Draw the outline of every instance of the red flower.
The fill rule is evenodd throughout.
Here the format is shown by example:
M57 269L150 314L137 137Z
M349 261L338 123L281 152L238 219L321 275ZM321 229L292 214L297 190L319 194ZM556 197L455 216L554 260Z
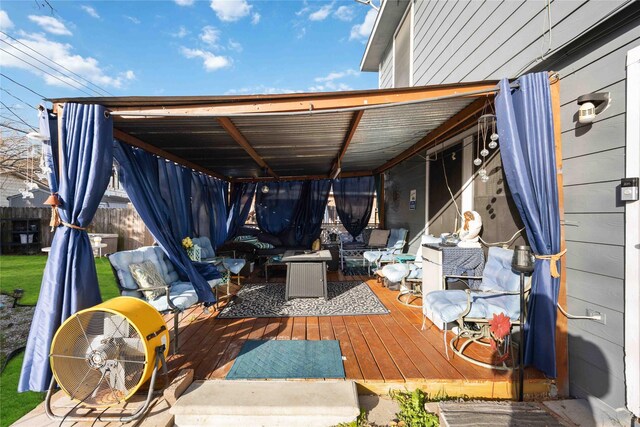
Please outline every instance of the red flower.
M510 318L503 313L497 314L494 313L492 320L489 321L489 327L490 331L495 338L501 340L509 334L511 329L511 323Z

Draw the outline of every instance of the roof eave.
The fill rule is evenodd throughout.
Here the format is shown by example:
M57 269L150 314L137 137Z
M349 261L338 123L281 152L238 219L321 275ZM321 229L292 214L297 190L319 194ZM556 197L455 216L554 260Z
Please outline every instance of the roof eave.
M377 72L383 54L392 39L396 29L410 4L409 0L400 0L396 1L383 1L371 34L368 40L360 66L360 70L364 72Z

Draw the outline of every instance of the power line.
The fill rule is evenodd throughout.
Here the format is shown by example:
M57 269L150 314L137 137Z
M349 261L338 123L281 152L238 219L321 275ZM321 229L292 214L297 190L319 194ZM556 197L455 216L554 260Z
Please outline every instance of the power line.
M28 132L24 130L19 129L3 124L0 123L0 127L2 127L10 129L24 134L28 134Z
M42 99L46 99L47 97L34 91L34 90L30 88L25 85L18 82L4 74L0 72L0 76L1 76L7 79L15 84L24 88L28 90L32 93L42 98Z
M90 85L94 86L99 89L103 92L109 95L116 96L103 88L76 73L59 63L47 57L31 47L17 39L6 33L0 30L0 33L3 34L13 40L42 57L54 64L67 71L90 84Z
M37 108L26 102L20 98L14 95L6 89L1 87L0 86L0 90L4 91L5 92L10 96L14 98L19 101L25 105L37 110Z
M52 67L48 64L30 54L1 38L0 40L12 48L18 51L24 55L30 58L47 67L51 68L55 71L68 78L78 84L94 92L100 96L104 96L104 94L90 87L84 83L74 78L67 74L62 72L59 70Z
M93 94L89 93L82 89L77 87L55 75L29 62L24 59L17 56L9 52L2 48L0 50L29 65L42 72L52 77L73 88L80 91L89 96L94 96ZM59 73L66 77L69 77L61 73Z
M1 100L0 103L3 106L19 120L24 124L30 128L34 131L36 131L36 129L32 126L29 124L17 114L9 107L3 102Z

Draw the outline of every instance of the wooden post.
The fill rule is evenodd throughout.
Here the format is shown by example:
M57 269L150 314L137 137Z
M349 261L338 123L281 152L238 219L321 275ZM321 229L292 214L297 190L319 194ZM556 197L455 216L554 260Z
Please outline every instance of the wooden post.
M385 227L385 193L384 189L385 185L385 176L384 172L380 174L380 192L377 196L378 200L379 210L378 214L379 228L384 229Z
M560 113L560 80L558 76L551 77L550 87L553 119L557 177L558 195L558 199L561 233L560 251L566 250L564 216L564 205L563 182L561 126ZM569 392L568 351L568 325L567 318L559 312L557 313L556 334L556 357L558 394L561 396L568 396ZM560 287L558 295L558 304L566 308L567 295L566 288L566 256L565 259L561 259L561 268Z

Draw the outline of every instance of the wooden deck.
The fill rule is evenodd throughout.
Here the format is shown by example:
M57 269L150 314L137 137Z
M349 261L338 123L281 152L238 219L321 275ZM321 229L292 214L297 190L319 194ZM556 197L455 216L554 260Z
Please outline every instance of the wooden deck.
M445 352L442 333L428 321L423 331L421 310L405 306L396 300L397 292L384 288L369 277L346 277L339 273L330 273L328 280L365 280L391 313L387 315L272 318L217 319L217 313L206 314L200 306L182 313L180 320L180 346L178 354L170 356L168 365L171 373L175 374L182 368L192 368L195 372L195 379L220 379L226 376L245 341L249 339L316 340L339 340L343 355L346 377L356 381L361 393L387 394L390 389L421 388L430 393L444 393L448 395L490 398L513 398L517 390L517 374L478 367L455 356L449 350L449 359ZM528 395L548 395L552 382L535 370L527 368L525 391ZM491 354L489 349L483 354L474 349L476 355L488 360ZM251 278L249 282L264 282L264 278ZM284 286L276 282L272 286Z

